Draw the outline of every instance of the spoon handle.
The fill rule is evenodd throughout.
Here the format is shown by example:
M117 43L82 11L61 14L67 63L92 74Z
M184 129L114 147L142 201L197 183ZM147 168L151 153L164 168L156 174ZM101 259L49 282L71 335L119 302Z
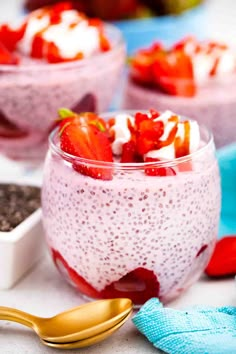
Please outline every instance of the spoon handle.
M1 307L0 305L0 320L4 320L16 322L31 328L33 328L36 321L37 317L22 311L16 309L5 307Z

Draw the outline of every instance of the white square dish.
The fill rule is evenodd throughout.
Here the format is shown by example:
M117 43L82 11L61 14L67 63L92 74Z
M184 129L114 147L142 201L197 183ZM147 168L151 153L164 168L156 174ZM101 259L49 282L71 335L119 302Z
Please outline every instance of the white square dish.
M0 289L9 289L41 258L45 250L43 233L43 229L41 217L42 216L41 209L38 209L29 216L11 231L5 232L0 231ZM26 185L26 183L20 183L14 181L14 184ZM27 183L28 186L33 186L34 184Z

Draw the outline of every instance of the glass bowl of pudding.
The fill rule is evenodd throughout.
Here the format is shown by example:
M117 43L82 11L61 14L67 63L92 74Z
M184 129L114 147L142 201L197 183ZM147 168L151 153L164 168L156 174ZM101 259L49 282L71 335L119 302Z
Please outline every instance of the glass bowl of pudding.
M196 120L201 124L205 125L213 132L215 143L217 148L227 145L236 141L235 131L236 129L235 111L236 107L236 63L234 51L225 44L209 41L200 42L193 38L187 38L174 45L170 48L166 48L162 43L155 43L151 47L138 51L131 60L129 76L125 90L123 101L123 109L146 109L146 107L155 107L161 111L166 109L166 107L173 111Z
M177 297L199 278L207 265L213 251L218 231L221 195L218 166L215 154L215 148L212 135L205 127L167 111L162 114L153 111L141 112L127 111L103 114L99 117L86 114L68 116L50 135L50 145L45 164L42 195L43 220L46 238L54 263L65 279L71 283L84 297L99 299L105 298L130 297L137 307L152 297L158 297L165 303Z
M124 65L126 52L124 42L120 31L110 24L104 24L99 20L86 18L83 14L62 5L56 5L48 8L43 8L32 13L14 30L7 25L1 25L0 30L0 91L0 152L15 160L25 160L40 159L46 154L48 136L54 125L54 119L57 115L57 109L64 106L72 108L75 112L88 111L104 111L109 107L121 73Z

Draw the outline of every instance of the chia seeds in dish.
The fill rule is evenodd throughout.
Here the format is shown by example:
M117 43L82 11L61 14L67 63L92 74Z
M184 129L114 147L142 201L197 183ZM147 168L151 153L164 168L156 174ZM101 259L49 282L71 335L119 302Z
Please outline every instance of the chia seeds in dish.
M40 195L41 191L39 187L21 185L15 184L0 184L0 232L9 232L11 231L28 217L35 211L39 208L41 204Z

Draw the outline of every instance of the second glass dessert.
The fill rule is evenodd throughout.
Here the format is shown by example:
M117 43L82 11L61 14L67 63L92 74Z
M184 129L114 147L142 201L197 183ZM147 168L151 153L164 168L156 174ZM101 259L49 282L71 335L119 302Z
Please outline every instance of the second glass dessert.
M103 111L108 109L121 72L125 61L125 46L120 31L111 25L105 24L96 19L90 19L81 13L72 9L70 4L65 3L40 9L28 15L17 29L5 24L0 27L0 151L9 157L15 159L41 159L46 154L48 136L53 127L58 107L66 106L77 112L86 111Z

